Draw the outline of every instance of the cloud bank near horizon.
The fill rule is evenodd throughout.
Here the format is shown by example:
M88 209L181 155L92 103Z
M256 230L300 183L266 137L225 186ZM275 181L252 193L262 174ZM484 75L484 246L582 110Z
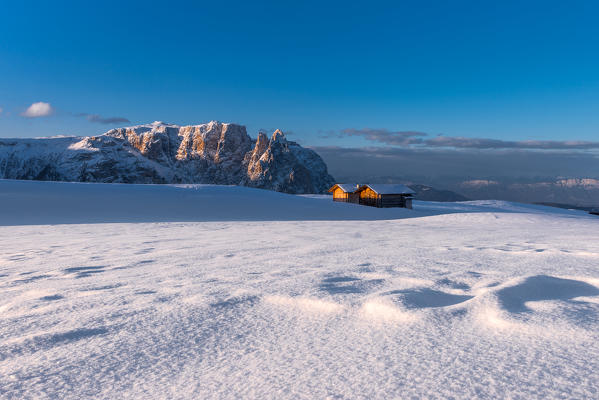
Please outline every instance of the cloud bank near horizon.
M453 182L471 179L482 179L499 178L503 181L516 181L520 179L534 179L540 177L580 177L599 178L599 154L570 150L532 151L528 149L499 149L491 151L480 151L472 149L458 150L446 148L361 147L346 148L335 146L316 146L311 148L319 154L327 164L330 172L336 179L359 179L391 178L397 180L410 180L437 185L442 187Z
M542 150L586 150L599 149L599 142L589 141L564 141L542 140L508 141L499 139L483 138L456 137L440 135L434 137L427 133L416 131L392 131L384 129L361 128L363 129L347 128L337 132L328 132L322 135L323 138L361 137L369 141L394 146L410 148L442 148L494 150L511 149Z

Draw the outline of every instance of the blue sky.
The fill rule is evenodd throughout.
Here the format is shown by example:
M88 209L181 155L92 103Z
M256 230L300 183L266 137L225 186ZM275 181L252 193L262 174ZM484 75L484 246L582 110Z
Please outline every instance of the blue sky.
M292 138L310 146L390 146L367 135L349 135L342 132L376 129L393 133L411 131L454 137L483 138L505 141L597 141L599 124L599 3L594 1L504 1L284 2L60 2L3 2L0 25L0 137L26 137L62 134L98 134L113 127L161 120L172 123L191 124L217 120L245 124L253 137L259 129L292 131ZM54 112L48 117L28 118L20 115L35 102L48 102ZM121 118L112 124L93 123L104 118Z

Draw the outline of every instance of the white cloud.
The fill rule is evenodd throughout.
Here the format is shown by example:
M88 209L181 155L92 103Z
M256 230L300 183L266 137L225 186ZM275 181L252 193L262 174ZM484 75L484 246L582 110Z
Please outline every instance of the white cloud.
M29 118L35 118L48 116L52 114L54 110L50 104L45 102L36 102L29 106L21 115L21 116Z

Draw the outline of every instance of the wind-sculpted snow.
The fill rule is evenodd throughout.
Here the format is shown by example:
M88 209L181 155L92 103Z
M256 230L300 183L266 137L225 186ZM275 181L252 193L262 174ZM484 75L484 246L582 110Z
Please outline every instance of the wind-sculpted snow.
M251 140L244 126L213 121L207 124L188 126L171 125L158 122L151 124L111 130L101 136L28 139L0 139L0 178L81 182L148 183L192 183L242 185L292 193L323 193L333 184L333 178L328 174L326 165L315 152L286 139L283 133L277 130L270 140L261 132L256 141Z
M21 216L28 212L47 223L47 214L68 215L66 210L42 207L70 196L70 208L81 202L81 209L107 220L102 201L118 208L130 203L143 210L146 204L161 204L168 210L221 202L245 210L248 220L199 218L190 222L120 223L0 226L0 398L265 399L511 398L532 399L596 399L599 392L599 219L579 212L493 201L450 204L415 202L415 210L398 210L393 219L380 220L382 210L332 202L329 198L303 197L247 188L145 186L24 182L30 186L11 186L15 181L0 187L0 210L5 209L7 199L21 198ZM285 219L278 210L268 219L254 209L262 202L286 208L297 220ZM298 220L331 203L325 211L337 220ZM36 210L18 195L27 192L40 204ZM362 210L372 211L353 221L347 215ZM86 209L86 200L97 195L101 199ZM160 211L151 205L147 214ZM102 191L117 197L100 197ZM85 216L74 208L71 215ZM119 189L129 187L128 197ZM179 214L182 218L201 214Z

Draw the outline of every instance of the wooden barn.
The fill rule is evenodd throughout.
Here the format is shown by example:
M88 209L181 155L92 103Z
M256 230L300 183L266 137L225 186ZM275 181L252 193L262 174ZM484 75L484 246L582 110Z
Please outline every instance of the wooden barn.
M334 201L354 203L359 204L359 195L356 191L360 185L357 184L336 184L327 191L332 193Z
M362 185L355 191L359 196L359 204L381 208L394 207L412 208L412 197L415 193L413 190L406 186L401 184L369 184L367 185Z
M347 202L382 208L385 207L395 207L412 208L412 197L415 192L407 186L400 184L370 184L366 185L350 184L336 184L327 191L333 194L333 201Z

